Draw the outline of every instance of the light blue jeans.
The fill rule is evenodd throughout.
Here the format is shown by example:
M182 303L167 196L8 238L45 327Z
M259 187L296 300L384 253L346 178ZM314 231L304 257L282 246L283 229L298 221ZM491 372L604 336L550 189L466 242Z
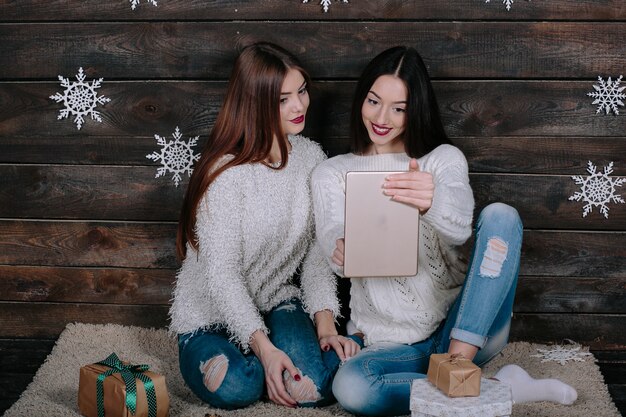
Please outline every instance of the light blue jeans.
M245 407L261 399L266 391L264 369L259 360L252 352L245 354L229 340L229 336L225 330L219 331L207 331L183 334L178 336L180 370L185 382L200 399L215 407L225 409L233 409ZM301 373L301 384L310 378L315 385L317 401L299 402L299 406L317 406L326 405L334 401L331 388L333 378L341 362L333 349L326 352L321 351L314 326L299 300L294 299L280 304L264 316L266 325L270 331L269 338L276 347L286 353ZM226 371L223 381L215 381L216 375ZM353 335L353 339L362 345L362 341Z
M348 411L357 415L380 416L410 414L409 405L411 383L413 379L425 378L431 353L447 353L451 338L474 345L480 348L473 362L480 366L484 365L503 349L508 340L512 310L519 268L523 228L517 210L499 202L486 207L479 216L476 227L474 247L465 281L458 297L449 311L447 317L429 338L410 345L394 343L379 343L369 346L347 362L339 369L333 384L333 393L341 405Z

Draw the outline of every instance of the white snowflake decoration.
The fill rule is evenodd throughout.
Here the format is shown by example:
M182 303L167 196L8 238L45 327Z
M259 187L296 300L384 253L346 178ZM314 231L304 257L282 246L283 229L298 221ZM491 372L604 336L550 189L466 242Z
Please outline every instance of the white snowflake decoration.
M505 4L507 11L510 11L511 7L514 2L514 0L503 0L503 4ZM490 0L485 0L485 3L490 3Z
M320 3L324 11L324 12L328 12L329 8L331 5L331 0L321 0ZM310 1L308 0L303 0L302 3L307 3ZM342 0L343 3L348 3L348 0Z
M622 93L626 87L618 87L622 79L622 74L620 77L614 81L612 81L610 76L606 82L605 82L601 76L598 76L598 81L599 85L593 85L593 88L597 91L587 93L588 96L595 98L592 104L599 104L596 113L597 114L604 110L607 116L611 110L616 114L614 115L619 115L618 106L624 106L622 99L626 99L626 93Z
M163 138L155 134L154 136L158 144L162 147L160 152L154 152L145 157L155 161L160 161L162 166L158 168L155 178L165 175L168 171L174 173L173 180L177 188L181 178L180 174L186 172L190 177L193 171L193 163L200 158L200 154L195 154L192 148L197 142L198 136L192 138L187 142L181 140L182 135L177 126L173 134L174 140L167 141Z
M140 1L141 0L130 0L132 10L135 10L138 5L139 5ZM155 0L146 0L155 6L157 6L157 1Z
M611 162L605 167L603 172L597 172L596 166L589 160L587 170L590 175L586 177L580 176L572 176L571 178L575 180L576 184L581 185L581 191L576 192L568 198L571 201L583 201L587 203L583 208L583 213L582 217L586 217L592 210L594 206L599 206L601 214L608 219L609 209L606 204L611 202L618 203L626 203L620 194L615 193L617 187L621 187L626 180L626 178L613 178L609 176L613 171L613 162Z
M550 349L537 349L537 351L541 353L534 355L530 355L530 357L535 357L542 358L541 363L550 362L552 361L564 365L569 361L584 362L586 356L592 356L592 354L588 352L580 352L581 346L570 348L561 345L557 345Z
M80 67L76 78L78 82L70 82L68 78L64 78L60 74L58 78L61 82L61 86L66 88L62 94L57 92L55 95L48 97L59 103L63 101L65 108L59 111L58 120L67 118L70 114L76 116L74 120L79 130L80 130L84 122L83 116L90 115L92 119L102 123L100 113L94 109L99 104L104 104L110 101L110 99L101 95L99 97L95 90L101 87L102 78L94 80L90 83L86 83L82 67Z

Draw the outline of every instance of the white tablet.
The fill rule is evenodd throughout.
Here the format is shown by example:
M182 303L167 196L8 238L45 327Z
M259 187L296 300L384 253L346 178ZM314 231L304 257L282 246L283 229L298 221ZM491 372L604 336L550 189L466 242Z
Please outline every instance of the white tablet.
M382 186L387 176L399 172L347 172L346 177L345 225L344 276L352 278L359 277L413 276L417 274L418 261L419 215L418 208L392 200L384 194Z

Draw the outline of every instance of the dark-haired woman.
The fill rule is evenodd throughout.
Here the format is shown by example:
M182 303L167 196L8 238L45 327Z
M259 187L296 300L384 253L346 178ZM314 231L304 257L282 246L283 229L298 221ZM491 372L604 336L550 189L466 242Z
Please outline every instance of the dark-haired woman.
M314 238L312 206L309 184L312 169L326 157L319 146L298 134L303 130L309 101L309 77L292 54L277 46L266 42L245 47L235 62L225 99L207 143L191 177L180 216L177 240L178 253L183 262L177 278L171 310L171 330L178 334L180 369L186 383L198 397L213 406L228 409L246 407L266 395L275 403L290 407L323 405L333 400L331 389L332 379L341 361L354 355L360 349L355 340L338 335L333 321L339 312L334 275L320 253ZM298 270L300 285L296 284L294 276Z
M458 353L480 365L485 364L506 346L519 267L522 238L522 224L516 210L504 204L494 203L483 209L476 224L474 248L467 274L458 249L471 235L474 201L469 182L468 167L462 152L452 145L445 133L428 73L420 56L413 48L395 47L382 52L369 63L358 82L353 104L351 120L352 153L335 157L320 163L312 177L317 235L323 254L337 273L341 275L344 256L344 207L345 174L350 171L407 171L401 174L389 175L381 190L395 201L419 208L420 216L418 274L412 277L358 278L351 279L351 325L353 332L364 336L366 348L340 368L333 384L333 391L340 404L349 411L359 415L388 415L409 414L410 381L425 377L431 353ZM518 402L544 399L566 403L574 402L576 394L572 388L556 380L535 381L519 367L509 365L501 370L496 377L513 385L513 399Z

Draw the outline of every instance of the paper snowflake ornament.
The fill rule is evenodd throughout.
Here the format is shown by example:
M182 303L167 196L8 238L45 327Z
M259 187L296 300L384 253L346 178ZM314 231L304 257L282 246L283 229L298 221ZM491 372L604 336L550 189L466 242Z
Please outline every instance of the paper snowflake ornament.
M510 11L511 7L514 2L514 0L503 0L503 4L505 4L507 11ZM490 3L490 0L485 0L485 3Z
M590 97L595 98L592 104L598 106L596 113L597 114L604 110L607 116L611 111L615 113L615 115L619 115L618 106L624 106L623 99L626 99L626 93L623 92L626 87L618 87L622 79L622 74L620 77L614 81L612 81L610 76L606 82L605 82L601 76L598 76L598 84L592 87L597 91L586 93Z
M582 217L586 217L596 205L600 207L600 212L606 218L608 218L609 212L608 203L623 203L625 202L621 195L616 193L616 187L621 187L626 180L626 178L613 178L609 176L613 171L613 162L610 162L608 166L605 166L603 172L598 172L596 166L589 160L587 171L591 174L585 177L581 176L572 176L571 178L579 185L581 185L581 190L569 197L569 201L583 201L587 203L583 208L583 213Z
M91 119L102 122L99 111L94 110L98 104L104 104L110 101L110 99L101 95L99 96L95 89L100 88L103 77L97 80L93 80L89 83L85 82L85 76L81 66L76 77L77 82L70 82L68 78L64 78L60 74L58 78L61 82L61 86L66 88L63 93L57 93L49 97L58 103L63 102L65 107L59 113L58 120L66 118L70 115L76 116L74 122L80 130L84 122L83 116L91 115Z
M140 1L141 0L130 0L132 10L135 10L138 5L139 5ZM157 1L155 0L146 0L155 6L157 6Z
M331 1L333 0L321 0L320 3L324 11L324 12L328 12L330 5L331 7ZM302 3L307 3L310 1L308 0L302 0ZM348 3L348 0L342 0L343 3Z
M174 174L172 178L177 188L181 178L181 174L187 173L190 177L193 171L193 164L200 158L200 154L195 154L192 148L197 144L198 136L192 138L188 141L181 140L182 136L177 126L173 134L174 140L166 141L166 139L155 134L154 136L161 148L160 152L154 152L145 157L154 161L159 161L163 165L158 168L155 178L162 176L169 172Z
M583 362L585 361L584 357L592 356L592 354L588 352L580 352L581 347L580 346L569 348L560 345L556 345L551 349L537 349L537 351L541 353L529 356L532 357L542 358L541 363L550 362L556 362L564 366L568 361Z

